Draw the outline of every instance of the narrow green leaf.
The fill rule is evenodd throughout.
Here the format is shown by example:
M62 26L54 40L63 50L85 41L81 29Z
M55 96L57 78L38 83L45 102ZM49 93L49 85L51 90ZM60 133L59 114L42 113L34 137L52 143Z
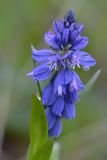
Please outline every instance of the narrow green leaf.
M53 147L53 141L52 140L48 140L46 144L45 142L45 145L42 146L39 150L40 151L38 151L34 154L32 154L32 147L30 144L29 146L27 154L27 160L50 160L51 155Z
M48 139L48 126L45 112L43 107L41 103L36 96L32 96L32 108L31 112L30 129L30 144L28 150L27 156L27 160L49 160L50 158L53 146L53 141Z
M52 151L53 145L53 141L49 140L37 153L33 156L32 160L50 160L50 158Z
M59 160L60 158L60 144L58 143L54 143L53 149L52 152L50 159L51 160Z
M32 160L32 155L33 157L32 151L32 147L30 143L27 153L27 154L26 158L27 156L26 160Z
M31 113L30 128L30 141L32 149L32 154L34 154L47 142L48 134L48 126L46 117L44 109L41 103L36 96L33 95L32 98L32 108Z
M79 93L79 96L80 98L84 95L89 92L89 91L92 87L98 78L101 72L101 69L99 69L92 77L85 86L84 90Z

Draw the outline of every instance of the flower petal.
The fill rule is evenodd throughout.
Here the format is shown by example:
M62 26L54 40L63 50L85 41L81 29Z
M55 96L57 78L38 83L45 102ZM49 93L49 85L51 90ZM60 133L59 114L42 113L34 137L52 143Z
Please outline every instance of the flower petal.
M56 32L57 33L58 32L62 33L64 28L64 25L62 20L58 20L60 21L54 21L53 25L55 33Z
M55 123L57 119L56 120L56 115L55 117L51 111L50 107L47 107L45 111L46 111L46 114L48 122L48 128L49 130L54 127Z
M70 35L70 39L71 41L76 39L77 37L77 30L75 30L71 32Z
M55 94L58 89L58 86L61 84L67 84L72 80L73 76L73 72L71 70L67 69L63 70L61 70L57 75L54 82L54 90Z
M34 49L32 46L32 58L36 61L42 62L43 61L48 61L48 60L51 56L55 54L56 53L54 53L50 50L46 49L40 50L39 51Z
M46 33L45 34L44 38L46 43L51 47L56 50L60 50L60 46L59 43L57 43L56 35L50 31Z
M49 136L53 136L57 138L61 133L62 129L62 122L60 118L58 118L56 122L54 127L50 130L49 131Z
M74 70L73 72L74 76L73 74L73 79L72 83L74 88L75 88L75 90L79 91L83 89L84 87L84 86L80 78L76 72Z
M78 102L78 94L76 90L77 89L73 89L72 93L71 91L70 94L70 95L72 103L74 103Z
M69 35L69 29L67 28L63 30L62 39L62 43L64 46L68 43Z
M51 83L49 83L44 89L42 95L42 101L44 105L52 105L55 101L57 97L57 96L58 95L54 94L53 87Z
M77 55L77 58L79 62L83 67L84 69L88 69L96 64L96 62L94 58L92 58L92 56L86 52L79 51L75 51L77 52L74 52L74 56Z
M62 116L66 119L72 119L76 117L75 105L70 102L71 101L66 101L65 104L62 114Z
M84 25L82 24L77 23L76 25L76 29L78 33L78 35L82 33L84 29Z
M62 96L58 96L56 101L55 102L51 107L52 107L52 111L54 115L62 116L61 115L61 113L64 107L64 100Z
M69 28L71 32L75 30L76 22L75 22L71 23L71 24Z
M83 67L84 69L88 69L90 67L94 66L96 63L95 59L90 56L92 55L88 55L80 57L79 62L80 60L80 63Z
M49 78L50 74L51 76L51 71L49 69L47 65L40 65L42 66L37 67L32 70L32 72L28 73L27 76L31 78L35 81L40 80L44 80L48 78Z
M80 37L79 35L79 38L73 42L73 46L72 49L76 50L80 50L85 48L87 46L88 42L88 38L84 36L85 37Z

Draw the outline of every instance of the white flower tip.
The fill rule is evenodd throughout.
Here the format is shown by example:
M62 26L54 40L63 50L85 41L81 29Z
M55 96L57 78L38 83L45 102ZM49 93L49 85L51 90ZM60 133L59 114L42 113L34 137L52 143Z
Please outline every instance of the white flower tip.
M31 49L34 49L34 47L31 43Z
M62 86L60 84L58 87L58 95L60 95L61 96L63 91L62 90Z
M32 51L38 52L37 51L31 43L31 47Z
M38 94L37 97L39 100L40 102L41 98Z
M80 64L77 64L77 67L80 68Z
M73 66L73 69L75 69L75 66Z
M33 72L30 72L25 75L28 77L32 77L33 76Z

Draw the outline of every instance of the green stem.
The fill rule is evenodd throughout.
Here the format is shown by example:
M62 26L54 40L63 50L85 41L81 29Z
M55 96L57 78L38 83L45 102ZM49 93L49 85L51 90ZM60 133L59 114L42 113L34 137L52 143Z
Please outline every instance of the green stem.
M39 94L39 95L42 100L42 93L39 81L37 81L37 83Z
M40 98L42 99L42 93L39 81L37 81L37 85L39 93ZM36 67L36 64L34 60L33 59L34 67Z

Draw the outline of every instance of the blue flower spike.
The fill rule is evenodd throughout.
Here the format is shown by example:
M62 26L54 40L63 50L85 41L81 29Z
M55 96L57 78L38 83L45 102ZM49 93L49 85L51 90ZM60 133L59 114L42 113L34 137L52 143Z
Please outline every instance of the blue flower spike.
M49 78L51 78L50 79L49 83L45 86L43 91L42 92L42 103L43 103L47 118L48 124L48 133L49 137L52 136L57 137L61 134L62 128L62 123L61 118L68 119L72 119L76 117L76 113L75 106L78 101L78 93L82 90L84 89L84 85L81 80L77 73L74 71L76 67L81 68L81 67L86 71L90 69L90 67L93 67L96 63L95 59L88 53L81 50L83 49L87 46L88 42L88 38L82 35L84 29L84 25L77 22L77 19L74 12L71 10L66 13L66 14L63 19L57 20L54 21L53 26L54 32L49 31L44 35L44 39L46 43L51 49L36 50L33 46L32 49L32 58L35 62L39 62L40 65L36 66L31 72L26 75L31 78L36 82L37 81L45 80Z

